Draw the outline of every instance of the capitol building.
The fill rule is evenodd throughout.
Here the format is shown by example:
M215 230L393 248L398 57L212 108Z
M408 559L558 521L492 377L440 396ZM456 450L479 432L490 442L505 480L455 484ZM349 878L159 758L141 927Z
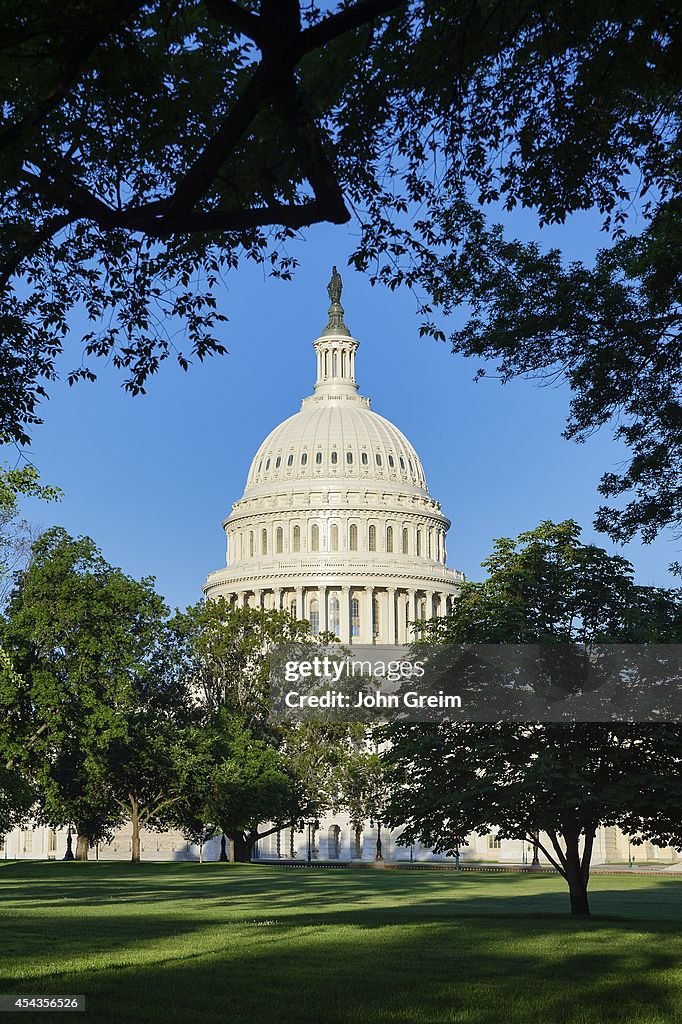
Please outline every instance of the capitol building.
M360 395L355 375L359 344L344 322L340 279L335 269L329 286L331 301L327 326L313 344L316 368L314 392L302 401L301 410L271 431L253 458L244 493L224 523L227 540L227 566L211 574L203 587L208 599L222 597L230 603L266 609L282 609L310 622L313 632L331 631L345 644L403 644L410 641L410 622L446 614L464 575L446 567L446 536L450 523L436 500L430 496L422 464L413 446L397 427L372 410L370 399Z
M447 614L465 576L446 565L446 539L450 522L437 500L430 495L421 459L403 432L372 409L370 399L360 394L356 378L359 344L346 325L341 300L341 279L334 267L329 287L328 323L313 344L314 392L303 399L300 410L270 431L253 458L243 494L224 521L227 544L226 566L210 573L203 587L207 600L222 598L234 606L286 610L296 618L309 620L313 634L330 631L345 645L401 645L411 642L411 623ZM317 823L313 832L286 828L259 841L254 857L263 861L375 860L379 825L371 821L358 833L344 814ZM0 858L62 858L66 849L67 831L38 827L17 829L0 840ZM156 860L218 859L220 840L209 841L201 851L178 832L142 833L142 859ZM524 842L500 839L495 835L471 836L461 860L518 863L530 862L531 850ZM596 839L592 863L625 863L633 856L627 840L616 828L601 828ZM396 846L397 834L382 830L383 857L398 860L445 860L427 848ZM130 859L131 835L129 825L94 852L101 859ZM647 844L636 849L637 860L675 864L677 852Z

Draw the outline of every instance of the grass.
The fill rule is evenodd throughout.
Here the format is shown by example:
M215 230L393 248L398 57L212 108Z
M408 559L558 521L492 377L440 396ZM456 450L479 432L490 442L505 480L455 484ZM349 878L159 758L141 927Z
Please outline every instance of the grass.
M554 876L374 871L330 871L212 864L10 863L0 864L0 993L86 994L85 1022L131 1021L137 1024L160 1021L301 1024L635 1024L682 1024L682 879L597 875L592 881L592 919L571 920L563 881ZM21 1019L64 1020L64 1014L25 1014Z

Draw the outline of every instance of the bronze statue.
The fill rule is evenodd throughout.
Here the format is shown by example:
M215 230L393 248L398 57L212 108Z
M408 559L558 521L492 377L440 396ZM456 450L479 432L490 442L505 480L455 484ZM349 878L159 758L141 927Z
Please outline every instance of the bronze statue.
M343 285L341 276L337 271L336 266L332 266L332 275L327 288L329 299L332 304L339 304L341 297Z

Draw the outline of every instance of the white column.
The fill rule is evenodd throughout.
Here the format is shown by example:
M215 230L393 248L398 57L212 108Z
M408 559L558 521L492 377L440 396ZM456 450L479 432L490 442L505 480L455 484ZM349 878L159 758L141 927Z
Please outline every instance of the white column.
M350 643L350 587L342 586L340 594L340 614L339 621L340 639L343 644Z
M369 645L373 643L373 587L365 587L362 612L362 624L360 634L361 643Z
M396 644L396 624L395 620L396 600L396 588L388 588L387 597L388 611L387 618L387 643L392 644Z
M295 588L296 602L296 618L301 621L304 617L304 606L303 589L304 588L300 587Z
M327 612L327 586L321 586L318 590L319 616L319 624L320 632L323 632L327 630L328 615Z
M282 588L275 588L273 592L274 598L274 608L276 611L280 611L282 607Z

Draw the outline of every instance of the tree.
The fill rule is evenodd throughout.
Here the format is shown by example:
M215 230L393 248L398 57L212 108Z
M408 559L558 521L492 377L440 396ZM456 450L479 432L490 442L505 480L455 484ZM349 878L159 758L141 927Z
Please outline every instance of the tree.
M332 639L332 634L312 635L309 622L295 620L285 611L233 607L221 599L200 603L175 616L171 626L177 639L183 676L197 698L198 714L215 751L206 763L206 782L197 774L199 790L176 808L179 824L191 835L200 836L213 826L230 837L234 860L248 860L258 839L321 814L333 801L337 785L334 774L351 728L308 722L279 723L270 719L270 677L273 652L284 646L306 659Z
M364 743L348 752L341 763L340 782L340 802L348 814L351 826L355 834L355 856L361 856L360 837L366 821L376 821L377 825L376 861L383 860L381 829L385 814L388 795L390 791L382 758L378 752L367 749L368 744Z
M679 724L585 723L454 723L445 721L436 725L394 725L387 730L392 744L386 755L395 787L389 806L389 822L406 826L398 842L409 844L418 840L450 853L457 849L470 831L486 834L497 826L499 836L537 843L568 884L572 914L589 914L588 887L593 841L600 825L617 825L632 834L666 843L672 831L663 824L679 815L680 793L677 781L682 753L682 729ZM678 643L682 632L682 606L679 593L636 586L630 564L593 546L580 544L578 526L546 523L514 540L497 540L493 554L484 564L490 574L485 583L465 585L451 616L428 626L427 643L527 643L571 646L639 642ZM662 824L657 826L652 794L656 794ZM539 831L549 840L538 842Z
M9 603L7 620L3 628L3 644L17 675L11 699L6 706L5 731L13 746L16 765L29 774L41 792L43 817L52 824L75 823L78 831L78 856L86 859L88 847L100 839L119 821L120 811L112 784L110 757L113 746L129 739L131 718L142 708L167 703L178 687L177 679L159 671L168 662L165 650L165 622L167 612L150 579L136 581L108 565L90 538L71 538L62 528L54 528L42 536L34 546L31 563L21 576Z
M43 0L5 10L0 70L6 103L0 128L0 280L4 370L0 387L0 435L27 442L75 308L83 304L92 323L70 380L93 377L98 356L115 362L133 394L142 391L163 360L175 353L181 366L224 350L215 293L222 275L245 259L263 263L276 275L288 279L297 265L286 243L306 225L359 219L360 240L351 262L391 288L414 285L443 307L472 302L471 324L454 337L455 348L475 355L501 355L503 374L550 372L565 374L576 395L569 432L578 436L613 417L634 455L628 470L601 483L607 497L636 492L626 510L601 512L599 522L620 537L642 528L645 538L680 515L674 460L679 456L679 285L673 256L679 247L679 23L664 2L610 4L418 0L354 0L329 10L291 0L189 0L82 4L68 0L57 13ZM488 211L533 208L540 223L561 223L574 211L597 208L616 244L594 268L562 268L557 256L505 241L485 221ZM422 331L444 337L424 302ZM176 352L177 320L184 324L189 348ZM639 238L625 237L634 213L643 227ZM665 402L656 402L656 378L664 383Z
M282 755L272 744L255 738L240 717L221 709L215 717L212 724L209 756L202 760L202 770L195 775L195 790L188 789L174 814L176 822L189 834L200 837L221 832L230 838L233 862L249 862L257 841L298 820L302 814L296 784L288 771Z

